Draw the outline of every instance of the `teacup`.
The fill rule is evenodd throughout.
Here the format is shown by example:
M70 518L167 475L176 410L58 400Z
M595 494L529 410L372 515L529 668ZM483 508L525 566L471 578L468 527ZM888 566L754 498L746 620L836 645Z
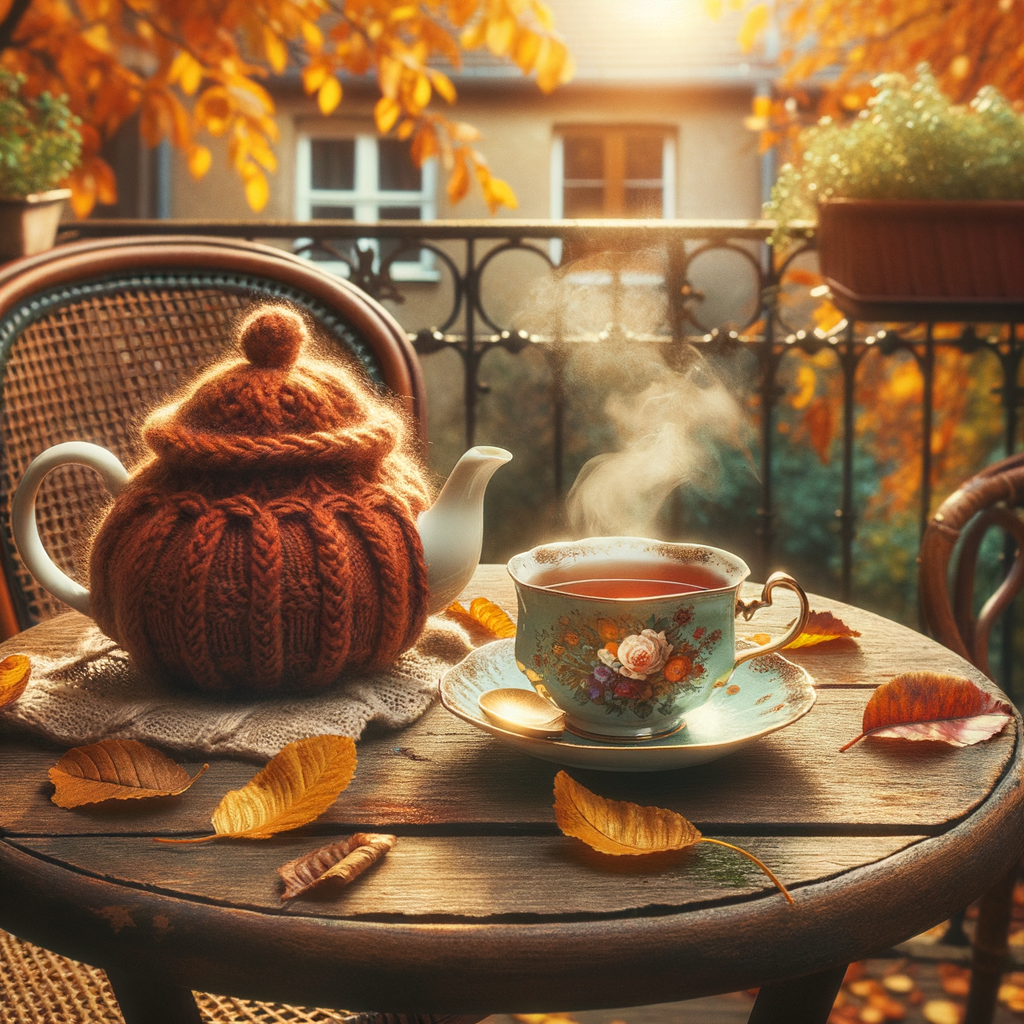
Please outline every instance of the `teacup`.
M808 613L807 598L799 584L787 573L775 572L766 582L759 600L739 601L738 590L751 571L738 556L713 547L626 537L602 537L540 546L512 557L507 567L517 589L519 615L515 646L517 664L538 692L566 713L566 727L579 736L611 742L633 742L667 736L684 727L686 713L707 701L715 686L728 679L739 664L783 648L803 630ZM758 609L770 605L776 588L792 589L799 599L800 612L785 634L760 647L736 651L735 616L749 620Z

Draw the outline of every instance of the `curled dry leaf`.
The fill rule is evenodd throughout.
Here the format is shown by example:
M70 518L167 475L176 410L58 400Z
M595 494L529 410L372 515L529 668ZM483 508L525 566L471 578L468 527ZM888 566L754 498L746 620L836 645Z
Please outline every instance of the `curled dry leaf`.
M132 740L105 739L96 743L69 750L47 774L56 789L51 799L58 807L71 808L104 801L174 796L186 791L209 766L205 765L191 778L185 769L159 751Z
M514 638L516 634L516 627L509 616L497 605L484 597L478 597L472 601L468 610L456 600L445 610L449 616L472 630L481 630L494 639Z
M928 672L904 673L877 687L864 710L861 734L839 748L843 752L866 736L939 741L962 747L990 739L1002 730L1013 714L1009 704L991 695L967 678Z
M804 628L798 636L788 644L786 649L792 649L830 644L836 646L847 646L855 643L855 639L861 636L860 632L851 629L840 619L828 611L811 611ZM749 638L762 646L770 642L772 638L769 634L759 633Z
M290 743L241 789L229 791L211 815L215 834L191 839L158 839L162 842L185 843L206 841L220 837L231 838L261 839L308 824L325 811L348 785L355 771L357 758L354 741L349 737L322 735Z
M682 815L666 809L638 805L630 802L609 800L591 792L571 778L562 770L555 777L554 789L556 821L564 834L579 839L601 853L613 855L641 855L686 849L700 842L707 842L737 851L758 865L792 904L793 899L777 877L757 858L746 850L718 840L703 837L699 830Z
M7 657L0 661L0 708L12 703L18 699L26 689L30 676L31 667L29 658L25 655L15 654Z
M382 858L395 846L397 839L394 835L366 833L356 833L347 839L317 849L278 868L278 872L285 883L285 889L281 896L282 901L301 895L329 879L340 879L342 884L349 883Z

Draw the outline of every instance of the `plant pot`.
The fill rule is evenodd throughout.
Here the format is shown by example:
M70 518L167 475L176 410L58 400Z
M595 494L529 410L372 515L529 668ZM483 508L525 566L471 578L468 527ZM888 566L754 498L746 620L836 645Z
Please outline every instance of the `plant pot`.
M21 200L0 199L0 259L9 259L39 253L49 249L53 246L60 221L64 202L71 194L70 189L57 189L30 195Z
M821 270L836 306L850 318L861 320L948 320L1003 321L1024 320L1024 201L859 200L837 199L820 205L817 241Z

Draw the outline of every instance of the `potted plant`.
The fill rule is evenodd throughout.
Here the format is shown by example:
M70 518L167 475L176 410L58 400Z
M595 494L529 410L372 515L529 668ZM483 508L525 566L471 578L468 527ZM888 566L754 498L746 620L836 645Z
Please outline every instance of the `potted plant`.
M818 220L817 241L822 273L835 303L846 315L862 319L1011 319L1024 315L1024 119L994 87L983 87L968 106L953 105L941 91L927 66L920 66L914 83L897 74L885 74L873 81L878 93L852 122L842 125L827 119L800 134L801 163L783 166L764 213L778 224L773 241L784 238L798 220Z
M64 202L71 194L69 189L59 187L79 163L81 152L81 137L77 129L80 120L71 113L64 97L56 98L45 92L33 99L22 96L24 77L0 69L0 258L10 258L44 251L53 245Z

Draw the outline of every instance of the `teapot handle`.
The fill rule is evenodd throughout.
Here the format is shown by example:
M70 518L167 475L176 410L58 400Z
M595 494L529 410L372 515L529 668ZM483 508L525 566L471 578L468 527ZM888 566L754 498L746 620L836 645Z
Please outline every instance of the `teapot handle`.
M109 492L115 496L122 490L128 478L128 472L116 456L106 449L88 442L67 442L51 447L35 458L26 471L15 493L11 511L14 540L23 562L39 583L55 597L86 615L90 615L90 595L88 590L72 579L55 564L44 548L38 532L35 513L35 499L43 478L52 470L64 464L81 464L95 470L102 478Z

